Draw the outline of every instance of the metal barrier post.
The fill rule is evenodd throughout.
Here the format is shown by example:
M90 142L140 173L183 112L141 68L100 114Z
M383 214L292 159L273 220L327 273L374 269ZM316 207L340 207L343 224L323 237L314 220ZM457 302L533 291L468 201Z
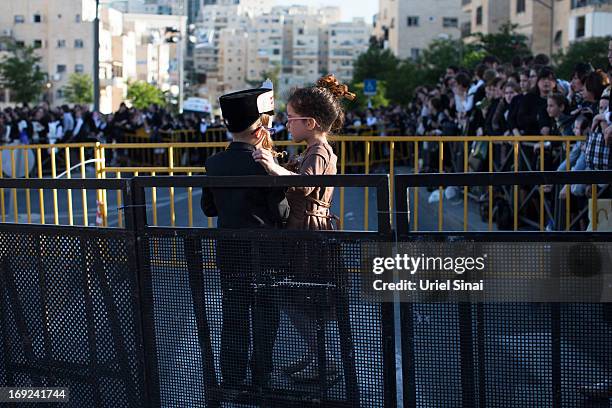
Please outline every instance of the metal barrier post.
M18 223L18 206L17 189L13 187L12 191L14 220L15 223ZM10 150L11 162L11 170L12 178L17 178L16 171L15 154L14 156L15 150L13 149Z
M26 204L27 222L31 224L31 204L30 189L26 189L25 191L26 195ZM23 150L24 154L24 177L25 179L29 179L29 160L28 155L29 149L25 149Z
M1 218L2 222L6 222L5 203L4 187L0 190L0 198L1 214ZM2 154L0 154L0 179L4 178L4 175L2 159Z
M345 210L344 212L345 204L345 191L344 187L340 187L340 229L343 230L344 228L344 218ZM346 142L342 140L341 145L341 175L345 175L346 157Z
M45 216L44 195L44 191L41 187L39 190L39 203L41 220L41 224L45 225ZM38 178L41 179L43 178L42 164L41 155L41 148L37 148L36 151L37 168L38 174ZM3 223L4 221L4 195L2 189L2 193L0 197L2 201L2 207ZM0 156L0 165L1 163L1 154Z
M418 231L418 220L419 198L419 189L417 186L414 190L414 204L413 202L414 210L414 216L410 218L414 225L414 231ZM419 150L418 141L414 141L414 174L419 174Z
M145 231L146 223L146 200L143 188L138 188L136 182L131 178L125 197L125 210L126 228L134 232L137 270L138 274L138 295L140 310L140 328L142 335L142 342L144 350L144 365L145 399L147 407L160 407L160 386L158 366L154 310L152 297L153 292L150 263L150 243L149 238Z
M72 190L67 188L67 199L68 215L69 225L73 226L73 219L72 196ZM66 165L66 175L67 179L71 179L70 152L69 147L65 147L65 153L66 157L65 161Z
M566 222L566 231L569 231L571 226L570 227L571 219L570 204L571 186L566 184L565 186L566 192L565 202L566 204L565 218ZM567 140L565 144L566 148L566 171L571 171L570 154L570 142Z

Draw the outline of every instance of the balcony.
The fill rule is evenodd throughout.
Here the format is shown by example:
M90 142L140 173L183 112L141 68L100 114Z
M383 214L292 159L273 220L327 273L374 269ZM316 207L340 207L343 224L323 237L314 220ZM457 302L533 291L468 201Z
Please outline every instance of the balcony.
M585 7L591 6L612 5L612 0L571 0L571 9L575 9Z

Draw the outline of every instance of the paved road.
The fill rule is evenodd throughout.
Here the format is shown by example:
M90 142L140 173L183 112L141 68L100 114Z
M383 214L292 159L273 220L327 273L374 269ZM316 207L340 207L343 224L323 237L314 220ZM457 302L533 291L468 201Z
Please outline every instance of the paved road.
M365 216L365 188L345 188L344 195L345 199L344 220L345 230L365 230L364 220ZM419 231L438 231L438 202L428 203L430 193L422 187L419 191ZM444 218L443 229L447 231L463 231L463 203L461 199L450 201L444 198L443 207ZM157 188L156 192L157 222L159 226L171 226L171 204L169 188ZM174 207L175 225L182 227L189 225L188 216L189 195L187 189L178 188L174 190ZM109 226L117 227L123 211L118 204L116 191L107 191L108 218ZM209 222L200 209L201 190L195 187L192 194L193 225L197 227L207 227ZM73 220L74 225L84 225L82 190L73 190L71 193ZM488 227L480 218L477 204L470 199L468 209L468 229L484 231ZM58 220L61 225L69 224L68 209L68 190L57 190ZM368 188L368 230L375 231L377 227L376 189ZM52 190L44 190L44 210L46 223L54 223L54 199ZM38 190L29 190L32 223L40 223L40 202ZM27 222L26 190L17 190L18 222ZM94 190L87 192L87 216L89 225L94 225L96 218L96 195ZM5 219L10 222L14 221L13 190L4 189ZM149 223L153 224L152 192L149 188L146 192L148 219ZM336 189L332 206L332 213L340 215L340 189ZM408 173L411 169L397 168L397 174ZM411 213L414 213L413 192L411 192ZM74 172L73 177L81 176ZM88 176L94 177L90 170Z

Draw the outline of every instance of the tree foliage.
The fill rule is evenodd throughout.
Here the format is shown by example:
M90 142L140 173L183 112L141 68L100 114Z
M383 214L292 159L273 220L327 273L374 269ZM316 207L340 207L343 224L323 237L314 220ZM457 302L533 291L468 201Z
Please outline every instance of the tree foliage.
M524 57L530 55L526 37L516 32L516 25L507 24L501 27L498 33L485 35L481 33L474 34L474 41L466 44L461 40L455 39L436 39L422 53L421 57L416 60L400 60L393 55L390 50L382 50L377 43L372 43L367 51L359 56L354 65L352 88L358 90L363 87L363 80L371 78L385 84L385 91L384 98L393 104L406 104L410 102L415 88L421 85L426 85L430 86L436 84L443 75L447 67L451 65L472 69L488 54L497 56L503 63L512 61L513 57L518 56Z
M385 81L394 75L394 72L401 60L397 59L389 49L383 50L374 46L370 46L366 52L359 55L354 65L353 78L353 83L361 83L366 79L371 79L369 78Z
M423 51L421 58L418 61L423 71L423 79L428 83L435 83L444 73L447 67L451 65L457 66L462 65L463 50L464 46L461 40L449 39L436 39L430 43L429 47Z
M409 60L405 60L397 67L396 74L388 81L387 92L387 96L391 102L395 104L406 105L411 101L415 88L424 84L425 77L427 76L427 71L420 66Z
M349 89L356 94L356 99L348 104L349 109L363 109L367 108L368 104L368 100L370 100L373 108L385 107L389 105L389 101L386 97L387 90L387 86L385 81L377 81L377 91L376 95L372 96L368 96L364 95L364 86L363 82L359 83L354 83L354 85Z
M570 79L577 62L588 62L596 69L601 69L605 70L608 64L608 44L612 37L596 37L574 42L573 42L565 52L561 52L555 55L553 59L556 65L557 75L562 78Z
M517 24L512 24L508 23L501 26L498 32L489 34L477 33L473 34L476 40L474 44L477 49L482 51L486 54L495 55L503 63L510 63L515 56L524 57L532 55L528 45L528 38L524 35L516 32Z
M143 81L136 81L134 82L128 82L127 99L136 109L145 109L151 104L164 105L166 101L165 93L155 86Z
M89 75L80 73L72 73L69 78L67 85L63 89L65 99L70 103L77 104L89 104L93 102L93 81Z
M35 54L35 49L32 47L19 47L13 43L9 43L8 48L9 54L0 63L0 84L11 91L16 101L24 104L37 101L43 92L46 81L46 77L45 73L41 72L38 65L42 58Z

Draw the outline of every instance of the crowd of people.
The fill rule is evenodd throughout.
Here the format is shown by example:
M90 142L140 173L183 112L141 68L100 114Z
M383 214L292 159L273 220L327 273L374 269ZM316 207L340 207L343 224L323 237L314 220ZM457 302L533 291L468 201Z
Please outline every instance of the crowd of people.
M418 87L413 102L408 106L406 126L409 133L418 135L515 136L579 136L585 139L571 144L568 152L564 142L522 143L518 164L519 170L610 170L611 166L610 150L612 146L612 120L609 107L612 76L612 40L609 51L609 64L606 70L596 69L587 62L577 62L570 78L558 78L547 56L541 55L525 59L515 58L512 64L502 64L493 56L486 56L473 72L453 66L448 67L444 76L435 87ZM572 185L569 192L564 188L554 192L553 186L545 186L546 199L551 202L571 195L575 215L582 214L581 219L571 228L585 229L589 220L584 211L591 196L591 185ZM469 154L469 171L488 171L487 154L488 143L472 142ZM453 146L450 142L449 151L444 157L444 172L463 171L463 146ZM504 155L504 146L495 145L493 152L495 171L512 171L515 165L512 155ZM438 171L438 144L428 144L422 153L424 171ZM612 197L609 184L604 184L599 187L598 199ZM498 227L510 228L508 216L506 221L498 222ZM521 189L521 199L528 199L529 189ZM532 199L533 214L538 212L536 200ZM547 220L548 228L553 228L553 220ZM543 169L539 155L544 151ZM498 221L502 218L498 210Z
M221 120L218 116L211 120L195 113L189 113L173 115L162 107L152 104L147 109L137 109L122 103L116 112L106 115L91 111L88 105L75 105L71 107L67 105L51 108L48 103L44 102L37 106L9 107L0 113L0 135L2 143L8 144L13 143L62 143L98 141L103 142L125 142L124 136L129 133L135 133L142 130L151 137L151 141L157 141L160 132L178 130L195 130L204 134L208 128L223 128Z
M610 168L610 147L612 143L612 129L609 105L612 76L612 44L611 40L607 70L596 69L587 62L578 61L570 78L559 78L546 55L524 58L516 57L511 63L503 64L494 56L488 55L472 70L450 65L436 86L421 86L416 89L413 100L406 106L390 106L347 112L344 127L336 133L351 135L445 135L582 136L586 141L572 144L570 151L564 151L565 143L545 143L545 170L606 170ZM177 130L189 130L189 141L210 141L210 130L219 129L214 142L231 138L220 116L212 118L194 113L172 114L156 104L144 109L131 108L122 103L117 112L107 115L90 111L88 106L64 106L52 108L45 102L35 107L25 106L5 109L0 115L0 138L3 143L56 143L93 141L110 142L124 142L126 135L141 131L153 142L162 140L161 135ZM421 171L438 171L438 143L423 143L421 147ZM486 170L487 144L474 142L470 147L469 171ZM444 155L444 172L463 171L463 147L448 143L449 154ZM539 144L520 143L524 152L520 170L539 170ZM277 113L272 124L277 140L290 139L291 135L287 130L285 113ZM588 186L576 185L571 188L570 194L580 199L590 196ZM503 162L503 152L495 146L495 170L510 170ZM609 187L602 186L601 198L610 195ZM558 194L562 197L569 192L564 189Z

